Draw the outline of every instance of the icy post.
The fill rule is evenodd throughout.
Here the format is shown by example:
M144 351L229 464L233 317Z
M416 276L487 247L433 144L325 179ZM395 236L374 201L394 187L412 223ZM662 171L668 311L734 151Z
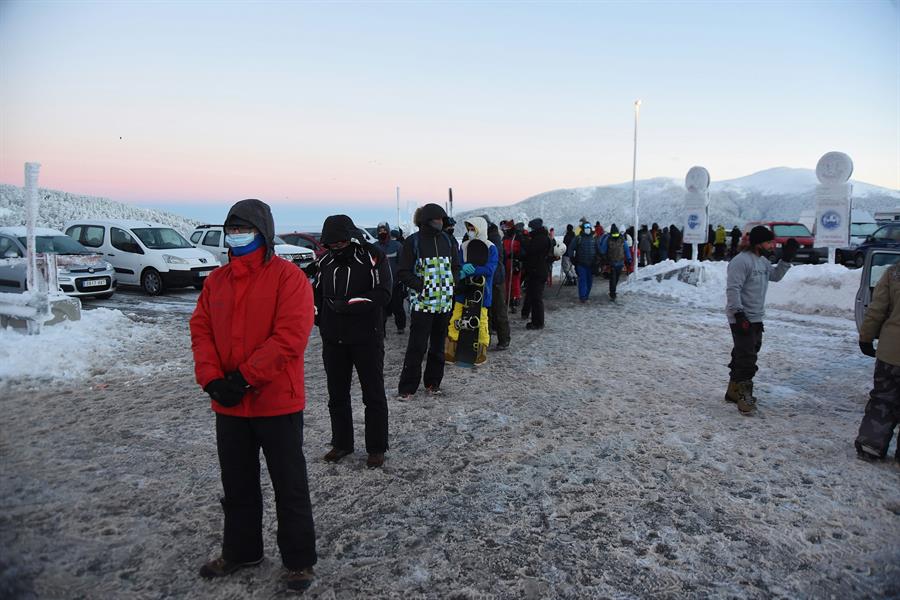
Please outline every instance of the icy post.
M37 184L40 167L40 163L25 163L25 188L26 222L27 277L27 290L37 290L35 285L37 268L36 256L35 227L38 210L38 189Z
M816 175L820 182L816 189L816 197L815 246L828 246L828 263L835 263L836 247L846 247L849 243L849 233L851 209L852 185L848 182L853 170L853 162L847 154L833 151L825 153L819 160L816 167Z

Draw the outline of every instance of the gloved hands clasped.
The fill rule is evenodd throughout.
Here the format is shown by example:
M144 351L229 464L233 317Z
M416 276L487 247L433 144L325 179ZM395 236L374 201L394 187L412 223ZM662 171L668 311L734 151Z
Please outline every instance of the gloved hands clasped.
M224 378L212 380L203 390L209 395L211 399L226 407L231 407L240 403L246 392L250 386L238 370L227 373Z
M735 324L737 328L738 333L742 335L749 335L751 328L751 324L743 311L735 312Z

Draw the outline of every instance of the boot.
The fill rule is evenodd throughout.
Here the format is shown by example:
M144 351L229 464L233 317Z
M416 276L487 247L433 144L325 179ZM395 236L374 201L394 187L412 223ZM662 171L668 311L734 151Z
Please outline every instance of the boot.
M724 398L726 402L737 403L739 398L739 386L738 382L734 381L729 381L727 390ZM752 397L752 391L751 394Z
M749 416L753 414L756 410L756 400L752 395L752 381L743 381L738 383L738 391L737 408L742 415Z

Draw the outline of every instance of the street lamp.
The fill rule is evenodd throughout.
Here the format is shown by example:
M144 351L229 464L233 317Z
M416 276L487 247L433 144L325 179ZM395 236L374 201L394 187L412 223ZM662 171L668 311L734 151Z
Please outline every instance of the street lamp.
M637 135L639 115L641 100L639 99L634 102L634 142L633 165L633 182L632 191L633 213L633 221L634 225L633 229L632 246L632 257L634 274L637 275L638 263L636 256L639 225L638 220L638 197L636 187L636 168L637 146Z

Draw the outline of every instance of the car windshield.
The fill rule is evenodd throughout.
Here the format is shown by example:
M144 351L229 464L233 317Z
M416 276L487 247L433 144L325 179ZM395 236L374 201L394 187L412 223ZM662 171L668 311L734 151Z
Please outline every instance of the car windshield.
M773 226L773 232L776 237L811 237L811 233L804 224L786 224L779 225L777 224Z
M277 236L274 236L274 243L277 244L288 244L288 242L284 241L281 237Z
M851 223L850 235L862 237L868 236L874 233L878 227L878 223Z
M134 228L132 230L146 247L150 249L166 249L189 248L194 247L183 236L173 229L169 228Z
M35 251L39 253L48 253L74 255L85 255L96 254L69 237L62 234L57 236L36 236L36 247ZM25 247L27 242L25 237L19 237L18 240Z

